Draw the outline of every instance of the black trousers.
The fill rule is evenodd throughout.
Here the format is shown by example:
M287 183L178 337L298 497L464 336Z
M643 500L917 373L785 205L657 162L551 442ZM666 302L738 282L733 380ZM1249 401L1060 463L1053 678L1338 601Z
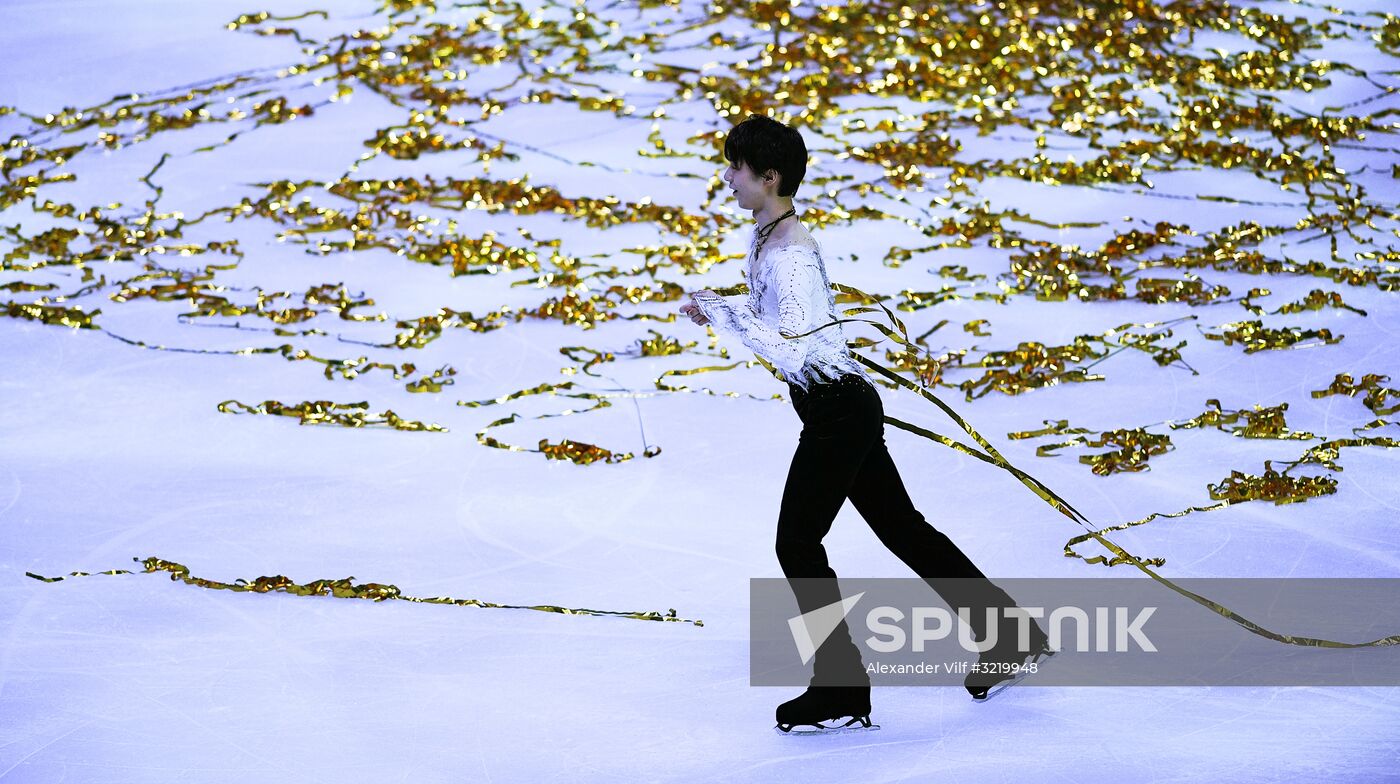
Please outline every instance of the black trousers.
M915 507L888 452L884 437L883 405L878 391L860 377L846 375L830 383L812 384L807 392L789 382L790 398L803 425L784 488L777 528L776 551L783 573L793 587L800 610L804 613L842 600L822 541L847 498L883 544L920 577L952 608L970 607L969 625L976 640L986 639L986 608L1015 606L1010 597L991 582L947 536L932 527ZM812 685L860 685L868 682L860 656L843 621L816 652ZM797 580L793 578L829 578L824 580Z

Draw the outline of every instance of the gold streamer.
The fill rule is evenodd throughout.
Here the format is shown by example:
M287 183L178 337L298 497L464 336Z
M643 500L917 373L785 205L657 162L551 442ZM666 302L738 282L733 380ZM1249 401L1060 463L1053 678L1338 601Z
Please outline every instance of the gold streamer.
M259 593L282 592L300 596L331 596L341 598L367 599L372 601L399 600L410 602L507 609L524 609L569 615L608 616L642 620L688 623L703 627L703 621L678 618L674 608L663 614L657 611L616 611L566 607L558 605L516 605L496 603L473 598L463 599L440 597L423 598L404 595L396 585L371 582L356 584L353 577L316 580L300 585L283 575L261 576L250 581L240 578L230 583L192 576L187 566L153 557L131 559L145 567L142 573L169 572L171 580L209 589ZM79 576L89 576L94 573L75 571L65 576L47 577L30 572L25 574L37 580L50 583ZM114 569L94 574L137 574L128 570Z
M448 364L434 371L431 375L408 383L405 388L412 393L439 393L446 386L454 385L455 381L452 377L456 375L456 370Z
M1294 348L1299 343L1310 338L1316 338L1322 341L1308 346L1340 343L1344 336L1333 337L1331 332L1328 328L1312 329L1305 329L1298 327L1271 328L1263 326L1261 320L1248 321L1234 322L1222 325L1220 334L1202 332L1206 338L1223 341L1227 346L1237 342L1245 346L1245 354L1266 350L1272 350Z
M1079 456L1079 462L1090 465L1094 474L1104 476L1120 472L1137 472L1149 470L1148 461L1151 456L1164 454L1174 448L1168 435L1148 433L1144 428L1121 428L1102 432L1093 438L1082 436L1067 441L1038 446L1036 452L1037 456L1053 456L1057 450L1076 445L1097 448L1111 445L1119 448L1108 452Z
M1101 564L1107 567L1111 567L1135 562L1132 556L1126 554L1122 555L1086 557L1076 552L1074 546L1094 538L1094 534L1102 534L1109 531L1125 530L1131 527L1142 525L1158 518L1179 518L1195 512L1213 511L1231 505L1229 500L1207 506L1194 506L1178 512L1170 513L1153 513L1141 519L1100 529L1074 537L1067 541L1064 547L1064 556L1082 559L1087 565ZM1152 558L1140 559L1140 562L1149 566L1160 567L1166 564L1165 558Z
M376 427L382 426L405 431L447 432L447 428L440 425L401 419L392 409L380 414L370 414L368 402L347 403L343 404L326 401L308 401L293 405L284 404L278 401L270 400L256 406L250 406L235 400L227 400L218 404L217 408L221 413L283 416L297 418L300 425L335 425L354 428Z
M1271 461L1265 460L1265 473L1255 477L1239 471L1232 471L1230 476L1215 485L1210 486L1211 499L1235 502L1260 499L1273 501L1277 505L1303 501L1309 498L1336 493L1337 481L1329 477L1289 477L1272 469Z
M1389 376L1378 374L1365 374L1358 383L1349 373L1338 373L1331 384L1325 389L1310 392L1313 399L1339 394L1353 397L1364 391L1363 405L1378 416L1384 416L1400 411L1400 402L1390 406L1385 405L1386 401L1393 397L1400 398L1400 390L1383 386L1389 380Z
M1219 400L1213 398L1206 401L1207 411L1187 421L1168 423L1171 429L1186 429L1211 427L1240 437L1303 440L1317 438L1313 433L1289 430L1284 419L1289 404L1285 402L1275 406L1263 407L1256 404L1252 410L1224 410ZM1226 425L1237 424L1243 418L1244 424L1227 429Z

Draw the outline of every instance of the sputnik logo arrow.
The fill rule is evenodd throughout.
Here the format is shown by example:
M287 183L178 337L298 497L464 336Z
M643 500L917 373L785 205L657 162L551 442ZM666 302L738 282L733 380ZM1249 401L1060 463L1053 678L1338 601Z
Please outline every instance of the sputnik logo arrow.
M809 663L820 646L846 617L852 608L864 594L864 592L789 619L788 623L803 663Z

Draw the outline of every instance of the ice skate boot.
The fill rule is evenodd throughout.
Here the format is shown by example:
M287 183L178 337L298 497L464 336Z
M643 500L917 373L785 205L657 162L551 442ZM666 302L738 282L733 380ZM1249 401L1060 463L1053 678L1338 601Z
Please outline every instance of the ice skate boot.
M985 702L1026 677L1035 674L1044 663L1058 652L1049 646L1048 638L1038 625L1032 625L1028 650L1020 649L1015 632L999 638L997 644L987 651L981 653L979 659L965 678L965 687L976 703Z
M811 686L801 695L780 705L776 710L777 732L783 735L803 735L832 734L880 729L880 725L870 722L870 686Z

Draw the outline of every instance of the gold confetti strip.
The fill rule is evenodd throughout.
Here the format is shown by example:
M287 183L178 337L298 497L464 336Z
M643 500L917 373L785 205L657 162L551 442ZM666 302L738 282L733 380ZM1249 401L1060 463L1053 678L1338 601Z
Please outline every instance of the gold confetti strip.
M1211 427L1245 438L1295 439L1304 440L1316 438L1312 433L1288 430L1285 420L1288 403L1284 402L1275 406L1265 407L1256 404L1252 410L1225 410L1218 399L1211 398L1206 401L1207 410L1194 418L1181 422L1172 422L1168 425L1173 429L1185 429ZM1234 425L1243 419L1243 424L1227 429L1226 425Z
M1092 430L1085 428L1070 427L1068 419L1060 420L1042 420L1046 427L1038 430L1019 431L1007 433L1007 437L1014 440L1040 437L1047 435L1085 434L1092 433Z
M39 175L28 175L11 178L0 184L0 210L7 210L11 207L27 199L35 198L41 186L58 183L70 182L76 179L76 175L66 172L50 177Z
M343 360L317 357L304 350L285 345L276 349L289 361L311 361L325 365L324 377L331 380L336 374L345 379L353 379L370 370L379 369L390 371L396 380L400 380L417 371L413 363L404 363L400 366L392 363L369 362L368 357L362 356L357 359Z
M631 452L618 453L596 445L567 439L554 443L542 438L534 450L505 443L485 434L488 430L515 422L520 418L520 414L513 413L506 417L495 420L476 434L478 442L485 446L516 452L532 452L539 453L552 460L567 460L576 464L585 465L597 462L616 463L633 459L635 455ZM595 406L581 411L570 409L558 413L538 415L535 419L569 415L611 406L610 402L599 395L591 393L580 393L569 397L594 398ZM661 450L659 446L652 445L644 448L643 457L655 457Z
M404 595L395 584L355 583L353 576L339 579L320 579L299 585L284 575L263 576L250 580L240 578L230 583L192 576L187 566L153 557L131 559L143 565L144 573L169 572L171 580L209 589L260 593L281 592L299 596L331 596L341 598L367 599L372 601L399 600L410 602L507 609L524 609L568 615L617 617L642 620L677 622L703 626L703 621L679 618L674 608L663 614L657 611L616 611L566 607L558 605L509 605L475 599L459 599L448 597L423 598ZM25 574L37 580L51 583L74 577L95 574L137 574L128 570L115 569L97 573L74 571L65 576L47 577L29 572Z
M490 429L517 422L521 415L515 413L487 424L485 428L477 433L478 442L486 446L520 452L537 452L551 459L568 460L577 464L616 463L632 459L635 455L630 452L618 453L593 444L566 439L554 444L542 438L535 450L506 443L486 434ZM536 419L586 413L610 406L609 398L616 397L616 393L580 391L560 392L575 389L574 381L555 384L542 384L536 387L517 391L491 400L475 401L459 401L458 406L477 407L500 404L526 396L543 394L593 400L594 405L586 409L570 409L557 413L538 415ZM654 330L648 330L649 338L637 338L635 349L624 355L634 358L680 354L697 345L694 341L683 344ZM574 375L580 372L596 378L600 376L590 370L596 365L617 360L617 354L583 346L565 346L559 351L581 365L561 369L562 374ZM661 447L654 445L645 445L642 454L646 457L653 457L661 453ZM690 391L685 388L667 387L658 379L655 387L663 392ZM686 371L672 370L662 374L684 374L722 368L715 367ZM635 398L642 395L628 391L627 396Z
M1154 513L1140 520L1100 529L1098 533L1120 530L1144 524L1160 517L1175 518L1194 512L1212 511L1237 502L1251 500L1272 500L1277 504L1302 501L1308 498L1335 492L1335 482L1329 478L1312 478L1296 480L1286 476L1288 472L1302 465L1319 465L1334 471L1344 470L1336 462L1341 448L1361 446L1400 447L1400 440L1389 438L1332 439L1309 447L1302 457L1293 461L1278 461L1287 466L1280 476L1267 461L1265 476L1255 477L1236 471L1220 484L1210 486L1212 498L1223 499L1221 503L1202 507L1192 507L1177 513ZM1258 422L1249 417L1262 411L1257 405L1255 411L1221 412L1218 401L1212 400L1210 404L1215 410L1175 427L1215 426L1224 431L1223 425L1245 418L1251 424L1231 430L1237 435L1257 425L1258 429L1253 437L1300 438L1312 435L1290 433L1283 424L1281 414L1287 404L1263 410ZM1073 538L1065 544L1065 556L1084 559L1087 564L1101 564L1109 567L1132 562L1127 557L1081 556L1073 548L1093 537L1087 533ZM1008 434L1011 439L1088 431L1081 428L1069 428L1068 420L1046 421L1047 428ZM1155 566L1165 565L1165 558L1143 559L1143 563Z
M1311 397L1318 398L1339 394L1354 397L1358 394L1364 392L1363 405L1378 416L1384 416L1400 411L1400 401L1390 407L1385 405L1388 399L1394 397L1400 400L1400 389L1381 386L1390 380L1388 375L1374 374L1365 374L1358 383L1349 373L1338 373L1331 384L1326 389L1311 391Z
M1168 435L1148 433L1144 428L1121 428L1102 432L1093 438L1082 436L1063 442L1038 446L1036 452L1037 456L1053 456L1056 451L1067 447L1079 445L1092 448L1110 446L1119 447L1111 451L1089 455L1081 455L1078 461L1091 466L1092 473L1102 476L1123 472L1139 472L1149 469L1148 462L1150 456L1164 454L1174 448Z
M897 351L887 348L884 359L895 369L912 372L922 386L932 386L942 383L944 369L951 366L956 367L962 366L962 358L967 353L966 349L956 352L948 352L935 356L926 351L911 351L907 350Z
M15 281L0 286L0 290L5 290L13 292L32 291L51 291L57 288L57 284L38 284L28 283L24 281Z
M556 444L550 443L545 439L541 439L537 450L549 459L566 460L579 464L587 464L597 461L609 463L619 462L632 459L634 455L630 452L618 454L592 444L565 439ZM647 447L643 452L644 457L654 457L662 451L659 446L653 445Z
M477 440L482 445L514 452L536 452L552 460L566 460L583 466L597 462L608 464L628 461L635 456L632 452L618 453L593 444L566 439L552 444L547 438L541 439L534 450L504 442L486 434L489 430L516 422L520 419L520 413L513 413L489 423L476 434ZM549 418L584 413L612 406L607 393L585 392L561 392L560 389L573 389L573 381L559 384L545 384L531 389L521 390L492 400L471 402L459 401L459 405L474 407L498 404L529 395L542 394L592 400L594 405L585 409L567 409L561 412L538 415L533 419ZM661 452L660 446L644 445L643 456L652 458ZM560 350L576 359L568 350ZM590 351L583 347L571 347ZM575 369L566 367L565 372Z
M250 406L235 400L227 400L218 404L217 408L221 413L284 416L298 418L301 425L334 425L357 428L385 426L396 430L412 431L449 432L444 426L402 419L391 410L378 414L370 414L368 402L346 403L335 403L328 401L306 401L300 404L288 405L272 399L255 406Z
M274 16L265 11L254 14L243 14L227 24L227 29L234 30L246 25L255 25L270 19L276 21L293 21L313 16L319 16L323 19L329 19L329 15L325 11L313 10L299 15L291 16Z
M613 198L569 197L552 187L531 185L521 180L434 178L428 175L421 180L411 177L390 180L278 181L259 184L266 192L256 199L246 198L236 207L226 210L232 218L261 217L288 228L280 235L287 241L312 243L318 253L383 248L421 263L450 267L454 275L468 274L477 269L492 273L521 269L541 270L541 259L535 250L506 246L490 232L475 240L457 235L457 220L449 220L441 238L433 238L440 220L423 215L422 206L457 211L509 212L515 215L564 213L595 229L635 222L650 222L665 230L685 236L695 236L716 218L689 214L678 207L644 202L622 202ZM346 211L314 202L308 194L333 196L350 202L357 209ZM646 297L677 298L682 293L679 286L662 284L656 289L646 289ZM567 273L576 261L555 255L547 260ZM349 232L349 239L337 239L333 232Z
M1159 518L1179 518L1195 512L1209 512L1229 506L1232 502L1227 500L1216 504L1205 506L1194 506L1178 512L1168 513L1153 513L1141 519L1101 529L1074 537L1067 541L1064 547L1064 557L1078 558L1084 561L1086 565L1100 565L1110 567L1138 562L1148 566L1159 567L1165 565L1166 559L1160 557L1141 559L1136 559L1125 552L1121 555L1087 557L1075 551L1073 547L1107 532L1122 530L1145 524Z
M1180 340L1174 346L1158 345L1159 341L1167 340L1173 336L1173 330L1168 325L1187 320L1195 320L1198 316L1192 315L1177 319L1146 324L1126 324L1109 331L1106 335L1115 336L1121 341L1115 349L1109 353L1109 357L1126 348L1131 348L1145 352L1160 366L1165 367L1179 365L1188 370L1195 376L1200 374L1183 360L1180 350L1187 345L1187 340ZM1141 333L1129 331L1133 329L1144 329ZM1102 360L1096 360L1090 367Z
M79 571L74 571L64 576L50 577L46 577L26 571L26 575L44 582L52 583L80 576L90 576L94 574L116 575L121 574L134 574L130 570L114 569L95 573L91 573Z
M908 312L912 312L934 306L944 302L960 300L964 298L957 293L958 289L950 286L934 291L924 291L918 292L906 290L901 293L905 300L897 304L895 308Z
M470 407L479 407L504 403L522 397L538 394L557 394L556 390L565 389L571 389L575 386L575 382L569 381L558 383L545 383L532 388L520 390L494 399L479 401L458 401L456 405Z
M1266 288L1259 287L1255 287L1250 289L1248 293L1236 300L1241 307L1256 315L1261 315L1265 313L1264 308L1254 303L1255 298L1272 295L1272 291Z
M1400 425L1400 422L1394 422L1383 419L1376 419L1362 426L1352 429L1352 433L1358 433L1374 429L1396 425Z
M616 355L612 352L602 351L583 346L566 346L559 348L560 352L576 362L582 362L582 365L563 369L562 372L568 376L580 372L586 375L597 377L598 373L592 372L591 368L602 363L616 361ZM592 355L586 359L581 359L580 354Z
M396 380L400 380L416 372L416 366L411 363L396 364L372 362L363 356L357 359L343 360L317 357L288 343L272 347L251 347L229 350L191 349L149 344L136 339L126 338L106 329L105 334L124 343L149 349L187 353L235 355L280 354L289 361L311 361L325 365L324 375L328 380L339 374L341 378L352 380L370 370L381 369L390 371Z
M264 318L278 324L294 324L312 319L324 312L336 313L341 320L361 322L387 320L383 313L370 316L350 313L353 308L374 305L374 299L352 300L342 284L323 284L313 287L299 296L304 306L283 308L268 307L274 300L294 297L293 292L266 292L256 288L256 302L252 305L236 305L224 296L213 293L217 288L198 285L200 281L213 280L213 272L206 268L206 273L188 276L180 270L162 270L159 274L140 275L128 281L124 288L110 296L113 301L126 302L143 297L161 301L189 300L197 309L180 315L185 319L208 317L228 317L248 315ZM133 289L131 283L168 276L173 277L177 282ZM322 311L310 306L324 304L331 306Z
M974 335L983 337L992 335L985 329L988 322L986 319L978 319L963 324L963 330Z
M696 346L698 342L692 341L684 343L675 338L666 337L654 330L648 330L651 338L637 338L639 356L669 356L683 353L687 350Z
M101 313L100 309L87 312L80 308L51 305L28 304L13 302L5 302L2 314L10 317L38 321L45 324L57 325L79 329L97 329L96 325L92 323L92 319Z
M940 276L952 278L959 281L969 282L973 282L986 279L986 275L974 273L970 273L967 267L962 265L944 265L937 270Z
M1013 395L1063 382L1104 380L1104 376L1087 374L1087 369L1124 349L1133 348L1149 354L1160 365L1180 364L1195 373L1182 359L1178 350L1187 344L1181 340L1175 347L1161 346L1157 342L1172 337L1172 330L1166 325L1195 317L1190 316L1168 322L1120 325L1098 336L1082 335L1067 346L1047 346L1033 342L1023 342L1015 350L983 352L982 358L974 362L965 361L970 349L947 351L936 357L921 348L911 347L901 351L886 349L886 359L895 369L913 372L924 386L940 384L945 368L992 367L979 378L962 381L956 386L964 391L969 401L993 391ZM846 309L845 314L867 312L871 309ZM1095 360L1080 367L1070 367L1071 363L1089 360Z
M707 388L695 389L685 385L672 385L665 382L666 378L673 376L688 376L702 373L727 371L742 367L747 368L757 365L765 366L772 372L772 367L759 357L752 361L740 361L725 365L715 365L690 368L667 369L654 380L655 389L667 392L693 392L732 398L745 397L756 400L782 400L781 394L777 393L764 397L752 394L745 394L734 392L716 392Z
M442 308L435 314L411 320L400 320L395 323L396 328L403 330L395 335L391 342L379 345L388 348L411 349L422 349L442 335L444 330L450 328L461 328L482 332L490 331L502 326L503 312L493 312L479 319L468 312L461 312L448 308Z
M1270 461L1265 461L1265 472L1257 477L1232 469L1230 476L1218 483L1209 486L1210 498L1235 502L1254 500L1271 500L1277 505L1304 501L1310 498L1336 493L1337 480L1327 477L1290 477L1273 469Z
M1207 288L1207 284L1198 279L1190 278L1182 280L1172 279L1138 278L1135 281L1137 299L1155 304L1174 302L1183 302L1193 305L1201 305L1229 296L1230 292L1227 287L1217 285Z
M1334 338L1328 328L1306 329L1299 327L1266 328L1259 320L1226 323L1220 326L1221 332L1217 334L1203 331L1203 335L1209 339L1223 341L1227 346L1238 342L1244 346L1246 354L1264 350L1274 350L1294 348L1303 341L1314 338L1319 339L1320 343L1305 344L1305 347L1334 344L1339 342L1345 337L1340 335Z
M1300 301L1287 303L1272 312L1278 314L1300 312L1304 310L1320 310L1325 307L1337 308L1349 310L1363 316L1367 315L1365 311L1355 308L1344 303L1339 292L1327 292L1320 289L1313 289Z
M1106 356L1106 350L1093 347L1093 337L1079 336L1066 346L1049 346L1033 341L1021 341L1014 350L990 351L974 365L989 369L979 378L958 383L969 401L995 390L1012 396L1031 390L1065 383L1101 381L1106 378L1098 374L1089 374L1082 368L1071 367L1071 364Z
M456 383L452 377L456 375L456 370L449 365L445 365L436 370L430 375L408 383L405 388L412 393L437 393L442 391L443 387Z
M1340 450L1345 447L1370 446L1378 446L1388 448L1400 447L1400 440L1386 437L1367 437L1363 438L1347 438L1327 440L1322 443L1310 446L1298 460L1278 462L1287 466L1282 473L1286 475L1292 470L1302 465L1318 465L1334 471L1342 471L1343 467L1336 462L1340 455Z
M552 297L537 307L520 311L521 315L542 319L555 319L580 326L586 329L592 329L599 322L617 319L630 320L654 320L670 322L675 320L675 314L657 315L645 312L628 315L623 315L610 310L618 306L617 302L602 296L584 297L575 292L571 292L559 298Z
M1400 16L1384 14L1385 21L1381 28L1372 35L1381 50L1393 56L1400 56Z

